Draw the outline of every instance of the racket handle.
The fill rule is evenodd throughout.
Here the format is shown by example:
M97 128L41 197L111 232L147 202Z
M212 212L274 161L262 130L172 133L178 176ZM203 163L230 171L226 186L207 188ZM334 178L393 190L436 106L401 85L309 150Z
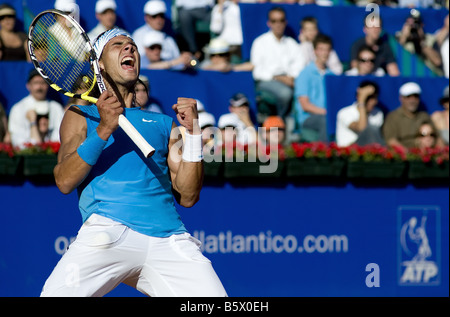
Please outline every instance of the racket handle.
M142 152L146 158L150 157L154 154L155 150L142 136L136 129L122 113L119 117L119 125L124 131L138 147Z

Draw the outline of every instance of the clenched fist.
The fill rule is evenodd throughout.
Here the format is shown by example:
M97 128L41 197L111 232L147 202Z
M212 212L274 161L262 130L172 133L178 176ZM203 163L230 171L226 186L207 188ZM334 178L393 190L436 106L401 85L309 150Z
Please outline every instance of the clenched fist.
M96 104L100 115L101 120L98 128L97 129L100 137L107 140L110 135L117 129L119 125L118 120L119 115L123 113L124 109L118 99L110 92L104 91L99 98Z
M198 123L197 103L195 99L189 98L183 98L181 97L177 99L177 104L172 105L172 108L175 112L178 120L181 125L185 127L187 132L192 135L197 134L202 134Z

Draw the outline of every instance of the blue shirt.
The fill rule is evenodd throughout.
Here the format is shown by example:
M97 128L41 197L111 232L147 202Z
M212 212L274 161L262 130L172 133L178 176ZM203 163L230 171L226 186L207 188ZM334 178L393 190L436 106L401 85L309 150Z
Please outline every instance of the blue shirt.
M328 68L323 72L320 71L314 62L312 62L306 66L296 79L294 89L295 101L295 105L297 113L297 120L301 125L310 115L309 113L304 111L301 106L298 100L298 97L303 96L307 96L310 102L316 106L322 108L326 108L326 98L325 75L333 74Z
M94 213L104 216L124 224L136 231L150 236L163 237L186 232L185 228L176 209L172 191L169 169L167 164L168 146L173 120L167 115L146 111L136 108L126 108L124 114L128 119L142 135L156 150L150 159L145 158L138 148L129 138L122 129L118 128L109 139L101 155L85 180L78 188L80 211L84 222ZM88 135L99 125L100 117L96 106L78 106L85 115L88 129Z

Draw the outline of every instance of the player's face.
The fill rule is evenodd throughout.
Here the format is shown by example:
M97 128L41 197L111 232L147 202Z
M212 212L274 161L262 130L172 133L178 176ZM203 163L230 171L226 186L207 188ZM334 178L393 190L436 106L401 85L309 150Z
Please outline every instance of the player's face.
M109 41L103 50L102 57L99 63L101 67L105 70L113 81L117 84L125 86L134 85L139 75L140 63L140 56L136 46L133 40L125 36L117 36Z

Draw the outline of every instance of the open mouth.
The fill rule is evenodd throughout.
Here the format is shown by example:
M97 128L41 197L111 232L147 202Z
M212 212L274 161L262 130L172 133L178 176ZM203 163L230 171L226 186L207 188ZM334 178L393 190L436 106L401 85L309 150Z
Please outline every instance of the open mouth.
M121 62L121 65L123 69L134 69L135 62L134 58L130 57L131 56L127 56L123 58Z

